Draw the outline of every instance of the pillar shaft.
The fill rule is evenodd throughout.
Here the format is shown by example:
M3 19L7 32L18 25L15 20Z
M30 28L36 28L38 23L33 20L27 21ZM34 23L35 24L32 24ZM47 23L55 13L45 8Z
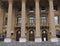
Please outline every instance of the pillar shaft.
M35 0L35 8L37 9L35 9L36 21L36 37L40 37L41 33L40 35L40 13L39 4L39 0Z
M26 7L25 3L26 5L26 0L22 0L22 19L21 30L21 37L25 37L25 31L26 29L25 30L26 18L26 8L24 7Z
M12 5L13 1L11 0L7 1L9 2L8 11L8 16L7 27L7 36L9 39L11 35L12 23Z
M51 37L56 37L56 33L54 21L54 11L53 4L53 0L49 0L49 28L51 32Z

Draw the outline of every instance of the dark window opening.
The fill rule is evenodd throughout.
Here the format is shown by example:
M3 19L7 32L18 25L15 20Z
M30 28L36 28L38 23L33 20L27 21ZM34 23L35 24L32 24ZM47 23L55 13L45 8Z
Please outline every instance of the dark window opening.
M43 6L42 5L41 10L45 10L47 9Z
M21 8L17 8L18 11L21 11Z
M60 31L58 29L56 32L56 37L59 38L60 38Z
M8 20L6 16L5 21L5 25L7 25L7 20Z
M58 10L58 6L56 6L58 5L54 6L54 10L58 11L56 10Z
M34 10L34 7L33 6L29 6L29 10L32 10L30 11Z

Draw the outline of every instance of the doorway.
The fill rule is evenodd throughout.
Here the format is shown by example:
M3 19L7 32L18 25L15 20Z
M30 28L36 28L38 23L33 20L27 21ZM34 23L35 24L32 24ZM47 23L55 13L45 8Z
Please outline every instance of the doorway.
M35 31L31 30L29 32L29 41L34 41L34 32Z
M48 35L46 30L42 30L42 41L48 41Z
M20 41L19 40L21 36L21 32L22 31L18 30L16 32L16 41Z

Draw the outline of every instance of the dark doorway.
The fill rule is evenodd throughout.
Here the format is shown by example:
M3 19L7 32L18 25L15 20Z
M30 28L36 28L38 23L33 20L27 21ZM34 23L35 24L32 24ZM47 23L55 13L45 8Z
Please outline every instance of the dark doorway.
M19 39L21 36L21 31L19 30L17 30L16 35L16 41L19 41Z
M48 39L47 35L48 35L46 30L43 30L42 33L42 41L48 41Z
M35 31L31 30L29 32L29 41L34 41L34 32Z

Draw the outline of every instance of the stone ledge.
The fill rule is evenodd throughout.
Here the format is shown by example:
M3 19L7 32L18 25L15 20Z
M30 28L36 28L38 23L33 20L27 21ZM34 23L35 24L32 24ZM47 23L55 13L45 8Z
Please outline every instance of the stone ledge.
M50 41L53 42L58 42L58 38L51 38Z
M42 39L40 38L35 38L35 42L42 42Z
M6 38L5 37L4 42L8 43L12 41L11 40L10 38Z
M21 38L20 37L19 42L26 42L27 41L26 38Z

